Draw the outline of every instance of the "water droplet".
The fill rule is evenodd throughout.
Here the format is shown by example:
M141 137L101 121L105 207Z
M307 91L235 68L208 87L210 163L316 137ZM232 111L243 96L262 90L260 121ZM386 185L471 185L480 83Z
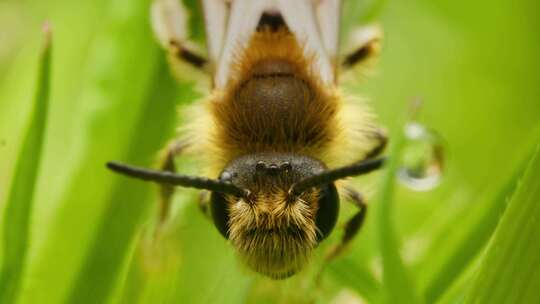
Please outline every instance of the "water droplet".
M401 167L398 172L399 180L408 187L417 191L427 191L432 189L439 184L443 173L444 155L443 142L440 136L434 131L428 129L416 122L410 122L405 127L405 133L406 141L402 153Z

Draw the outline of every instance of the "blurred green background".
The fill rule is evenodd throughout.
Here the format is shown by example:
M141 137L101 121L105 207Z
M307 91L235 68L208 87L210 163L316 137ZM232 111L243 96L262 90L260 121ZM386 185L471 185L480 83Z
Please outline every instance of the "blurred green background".
M104 163L112 159L149 166L154 162L158 150L173 136L178 121L176 107L196 101L198 95L190 83L178 84L170 77L164 54L152 37L148 19L149 1L110 0L46 1L0 0L0 207L4 211L20 148L33 104L42 22L49 19L53 26L52 81L48 121L31 216L28 255L16 303L282 303L297 302L340 303L379 302L385 297L381 282L381 259L374 216L369 217L365 229L344 256L330 265L318 286L309 277L316 270L319 256L307 272L287 281L273 282L249 272L238 263L232 249L197 208L195 191L177 191L172 218L154 240L155 186L117 177L104 169ZM382 125L389 128L391 137L402 133L402 123L411 99L418 97L425 101L418 121L440 133L446 143L446 167L441 185L431 191L417 192L398 185L392 211L401 244L401 254L420 298L427 303L452 303L466 294L468 283L505 203L496 197L507 182L516 175L537 136L540 119L540 3L534 0L505 1L423 0L399 1L347 0L344 18L346 31L365 22L379 21L385 32L382 54L373 73L346 85L347 90L368 97ZM377 191L379 176L358 179L358 185L371 199ZM196 166L185 160L181 169L189 171ZM203 29L195 28L194 36L199 39ZM350 208L343 204L344 214L350 214ZM336 232L326 244L338 239Z

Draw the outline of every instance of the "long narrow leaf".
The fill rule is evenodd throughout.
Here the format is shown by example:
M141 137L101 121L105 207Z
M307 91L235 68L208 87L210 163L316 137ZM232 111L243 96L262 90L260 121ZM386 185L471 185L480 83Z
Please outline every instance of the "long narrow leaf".
M474 279L475 275L478 270L480 262L480 257L477 257L467 268L462 270L460 276L454 280L453 284L447 288L445 293L440 296L436 303L441 304L462 304L465 300L466 295L471 288L471 283Z
M78 276L71 292L70 303L105 303L119 279L118 275L125 263L130 244L133 240L136 232L141 226L141 217L150 207L148 198L153 188L152 184L136 181L119 176L107 200L107 208L102 218L91 248L88 252L82 269ZM163 57L154 74L154 82L147 95L144 107L140 114L139 120L133 131L132 141L126 148L126 155L124 160L130 163L139 163L146 162L146 166L150 166L156 153L171 135L176 117L175 104L177 88L177 84L169 75L167 65ZM87 278L101 278L89 283ZM103 163L102 169L106 170Z
M538 239L540 232L540 155L538 148L525 173L523 178L511 200L506 211L497 227L494 235L489 244L486 254L483 259L478 273L467 299L467 303L540 303L540 295L537 290L540 285L540 243Z
M377 202L376 209L378 240L382 258L383 268L383 295L385 303L419 303L419 299L410 275L407 270L400 255L400 247L398 238L392 217L392 209L394 197L395 179L400 160L400 155L404 141L404 134L398 134L393 139L394 142L380 192Z
M459 222L459 229L448 228L443 230L444 234L440 236L441 241L433 243L430 256L426 257L426 261L422 266L422 277L426 285L424 293L426 301L430 303L437 301L453 282L485 246L495 229L500 218L506 209L508 199L515 189L518 179L527 166L532 155L531 151L540 138L540 128L538 128L532 143L527 145L526 150L513 174L499 187L497 192L484 198L480 202L473 204L467 209L466 214L459 214L452 223Z
M426 301L430 303L437 301L439 297L443 294L450 284L459 276L461 272L481 250L489 239L495 228L498 220L505 209L508 196L510 195L515 188L516 176L512 176L500 189L495 196L491 196L472 207L465 216L459 219L459 224L461 229L450 230L446 236L447 243L430 251L435 255L427 266L431 275L427 280L427 285L424 292Z
M21 280L25 267L29 236L29 226L34 194L34 190L39 170L47 117L49 99L50 81L51 47L51 34L49 26L45 24L44 29L45 40L40 57L36 94L34 100L34 108L31 114L29 127L22 143L11 188L9 194L3 221L4 226L3 241L4 252L2 269L0 275L0 303L15 303L21 284Z
M66 138L56 138L50 143L56 147L50 148L63 153L63 159L49 163L47 174L54 175L56 170L65 177L57 187L58 192L43 203L49 206L48 225L43 228L40 245L34 248L25 280L24 303L39 303L46 299L50 303L59 303L68 299L73 293L74 284L78 284L78 276L85 265L101 227L102 217L106 214L112 189L117 179L102 167L107 160L123 158L134 137L140 136L136 133L138 120L144 109L146 100L156 76L156 67L162 54L153 39L148 24L148 1L108 0L101 24L96 29L88 51L88 55L80 69L83 75L81 84L72 100L71 110L61 117L64 122L68 116L72 123L64 124L75 131L65 134ZM87 282L100 282L104 277L86 277ZM59 149L64 141L70 144L63 152ZM145 154L145 161L151 161L155 155ZM106 231L112 234L118 231Z
M366 269L361 268L358 264L355 264L353 259L349 258L342 258L330 265L328 272L336 282L337 282L342 286L350 288L357 292L370 303L376 303L380 295L381 289L380 283L374 278L373 274Z

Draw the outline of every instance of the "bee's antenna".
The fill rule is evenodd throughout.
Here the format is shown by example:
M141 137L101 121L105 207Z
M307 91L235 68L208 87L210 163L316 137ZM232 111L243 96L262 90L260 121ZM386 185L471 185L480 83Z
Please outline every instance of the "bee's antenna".
M310 188L330 183L336 180L348 177L361 175L369 173L380 168L384 165L386 158L382 158L378 159L371 159L365 160L345 166L329 170L326 170L318 174L306 178L294 184L290 189L290 193L294 195L298 195Z
M207 190L231 194L242 197L246 197L248 195L248 191L240 188L230 183L203 177L181 175L166 171L160 171L147 169L128 165L116 162L107 162L107 167L113 171L131 177L149 181L153 181L162 184L168 184L173 185Z

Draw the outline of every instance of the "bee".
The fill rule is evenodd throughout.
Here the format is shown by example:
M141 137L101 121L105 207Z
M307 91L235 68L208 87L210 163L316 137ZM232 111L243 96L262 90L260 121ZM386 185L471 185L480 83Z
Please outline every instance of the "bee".
M384 166L384 158L379 156L385 147L387 139L383 131L374 125L374 116L368 107L345 96L339 89L338 73L363 61L376 52L378 37L373 37L348 54L340 55L338 51L341 1L281 0L270 1L238 0L231 1L201 0L205 19L208 59L192 50L183 29L185 25L185 13L177 1L157 0L151 10L156 34L173 58L208 73L211 78L211 92L187 112L191 122L185 127L180 140L174 141L165 150L159 170L145 169L111 161L106 165L114 171L132 177L158 183L161 188L162 219L166 219L169 202L176 186L200 189L210 194L201 196L201 208L207 211L219 233L229 240L243 262L251 269L274 279L283 279L291 276L305 267L317 246L334 230L339 212L340 194L358 207L358 211L346 222L342 239L326 256L331 259L344 249L361 227L368 208L360 193L346 185L336 184L339 180L372 172ZM205 177L184 175L175 172L174 160L181 152L200 156Z

